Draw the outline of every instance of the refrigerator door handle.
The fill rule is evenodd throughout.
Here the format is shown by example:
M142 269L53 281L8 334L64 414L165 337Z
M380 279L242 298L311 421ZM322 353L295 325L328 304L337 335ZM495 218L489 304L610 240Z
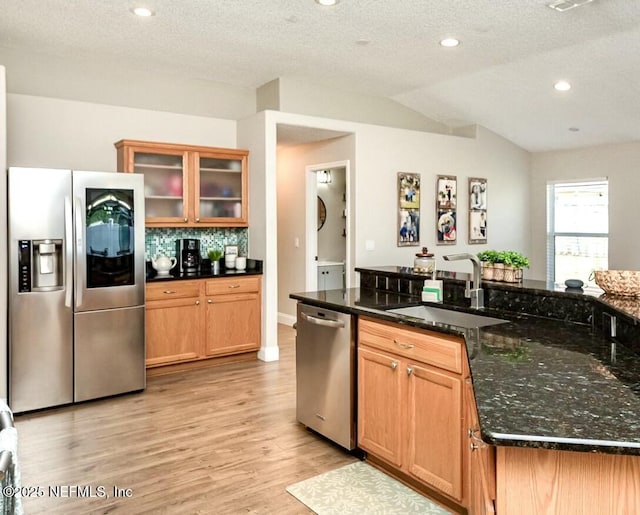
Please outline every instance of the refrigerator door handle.
M85 269L86 265L83 261L83 221L81 199L78 197L75 198L75 211L74 215L75 225L75 268L76 272L75 281L75 298L76 300L75 305L77 309L82 306L83 298L83 293L85 286Z
M65 254L65 307L71 307L72 301L73 271L73 220L71 198L66 195L64 208Z

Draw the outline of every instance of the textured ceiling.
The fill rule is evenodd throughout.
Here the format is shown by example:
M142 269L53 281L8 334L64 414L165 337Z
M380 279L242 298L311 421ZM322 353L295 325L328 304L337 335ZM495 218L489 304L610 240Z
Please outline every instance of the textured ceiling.
M324 8L309 0L144 0L157 14L144 20L129 14L135 0L88 1L84 0L0 0L0 47L60 59L72 67L101 65L114 71L115 78L134 68L254 89L278 77L311 81L340 89L387 97L450 126L478 123L531 151L640 140L640 0L598 0L562 14L546 7L546 0L341 0L336 7ZM442 49L437 42L445 36L455 36L463 42L457 49ZM571 91L559 94L551 86L557 79L567 79L574 85Z

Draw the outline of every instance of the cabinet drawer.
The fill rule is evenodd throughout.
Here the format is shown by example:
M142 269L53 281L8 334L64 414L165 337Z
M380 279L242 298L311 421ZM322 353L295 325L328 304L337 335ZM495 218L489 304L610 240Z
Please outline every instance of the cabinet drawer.
M363 344L383 350L414 360L435 366L458 374L462 373L462 347L464 343L462 339L443 334L417 329L406 328L397 324L379 322L360 317L358 329L358 341Z
M210 280L206 280L206 295L214 295L238 293L253 292L258 292L260 289L260 276L252 276L248 277L235 278L233 277Z
M150 283L146 285L146 301L179 299L181 298L200 297L200 281L165 281L167 282Z

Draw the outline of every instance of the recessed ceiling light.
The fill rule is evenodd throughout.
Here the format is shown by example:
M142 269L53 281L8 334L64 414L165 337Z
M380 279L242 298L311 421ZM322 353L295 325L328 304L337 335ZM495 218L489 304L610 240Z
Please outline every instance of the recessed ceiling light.
M137 7L132 9L132 12L136 15L142 17L149 17L154 15L155 13L151 10L145 7Z
M458 46L461 42L457 39L453 38L445 38L440 41L441 46L450 48Z
M363 38L364 39L359 39L355 41L356 44L360 46L365 46L371 43L371 41Z
M567 91L571 89L571 84L566 81L562 80L560 81L559 81L554 84L554 88L559 91Z
M319 5L326 6L333 6L337 4L339 0L315 0Z
M577 127L569 127L568 130L572 132L578 132L580 129Z

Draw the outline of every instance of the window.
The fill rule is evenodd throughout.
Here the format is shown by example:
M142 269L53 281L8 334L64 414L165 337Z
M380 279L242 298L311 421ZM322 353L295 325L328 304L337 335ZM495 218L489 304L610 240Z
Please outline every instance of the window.
M583 280L586 286L596 286L590 278L592 270L608 268L608 183L606 179L589 181L553 183L547 187L548 222L547 267L547 280L553 283L562 284L567 279L573 278Z

